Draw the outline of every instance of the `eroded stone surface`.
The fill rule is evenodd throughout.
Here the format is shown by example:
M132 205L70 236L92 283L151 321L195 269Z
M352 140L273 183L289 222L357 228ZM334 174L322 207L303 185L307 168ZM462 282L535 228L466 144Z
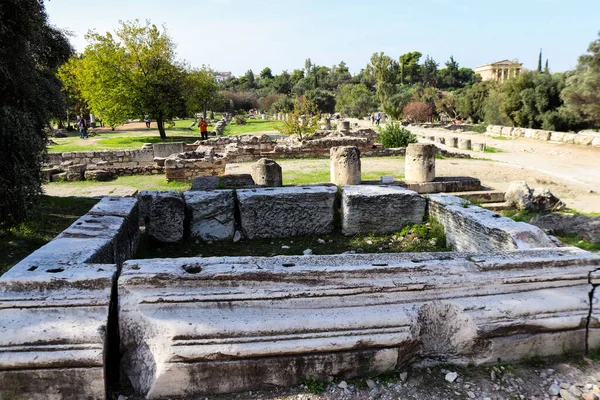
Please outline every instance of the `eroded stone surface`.
M194 258L171 260L133 260L126 263L119 283L120 303L120 326L124 353L123 368L137 392L149 398L180 397L296 384L302 376L326 380L330 375L349 376L379 373L396 368L416 356L434 357L441 362L478 363L520 359L527 354L546 356L566 352L583 352L591 286L587 274L600 263L599 257L574 248L551 249L477 253L383 254L332 256Z
M206 240L217 240L232 239L235 231L235 225L234 210L235 210L233 190L220 190L216 191L192 191L183 193L190 224L190 233L191 237L197 237Z
M342 231L343 235L366 234L373 232L381 234L399 231L406 225L422 223L424 218L426 203L426 199L415 192L396 186L360 186L344 186L342 190Z
M434 181L435 177L435 168L436 146L432 144L412 143L407 146L405 162L405 178L407 183L421 183Z
M341 185L357 185L361 183L361 169L360 150L354 146L340 146L330 148L330 176L332 184Z
M445 194L432 194L428 196L429 213L445 226L446 232L447 244L457 251L478 251L483 252L490 251L525 249L557 246L541 229L528 224L514 221L489 210L473 205L469 201Z
M334 204L337 188L332 186L304 186L300 187L290 187L251 189L237 190L239 204L242 232L248 239L261 238L270 238L329 233L333 230Z
M147 232L150 237L160 242L167 243L173 243L181 241L183 237L184 231L185 205L181 196L177 191L166 191L164 192L152 192L150 196L151 200L149 211L149 221L147 227Z

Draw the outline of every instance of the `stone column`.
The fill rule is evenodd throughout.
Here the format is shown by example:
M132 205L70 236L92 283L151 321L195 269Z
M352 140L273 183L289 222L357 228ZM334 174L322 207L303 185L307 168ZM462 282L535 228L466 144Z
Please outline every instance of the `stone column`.
M458 141L459 141L458 137L450 137L448 141L448 146L450 147L457 148L458 146Z
M339 130L343 132L346 132L350 130L350 122L348 121L343 121L339 122Z
M471 140L469 139L459 139L458 144L458 148L464 150L471 150Z
M271 159L263 158L252 165L251 170L252 177L256 185L262 185L272 187L282 187L282 170L281 166Z
M405 165L405 179L407 183L416 183L431 182L435 180L435 166L436 146L432 144L412 143L414 144L409 144L406 150Z
M333 147L330 149L331 167L331 182L337 185L357 185L361 183L361 169L360 152L358 148L354 146L342 146L338 147Z
M325 121L325 130L331 130L331 122L330 118L326 118Z
M485 143L473 143L472 145L472 149L473 151L484 152L486 147Z

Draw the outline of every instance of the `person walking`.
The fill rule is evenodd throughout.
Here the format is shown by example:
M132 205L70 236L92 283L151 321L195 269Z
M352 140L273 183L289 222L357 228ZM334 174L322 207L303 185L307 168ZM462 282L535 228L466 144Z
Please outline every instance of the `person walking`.
M370 116L371 124L372 125L374 125L375 121L375 117L373 113L372 112Z
M376 116L376 125L379 126L380 124L381 117L381 113L378 112Z
M203 117L201 117L199 122L198 124L199 128L200 126L201 140L208 140L208 132L207 130L208 124Z
M150 129L151 121L150 117L147 113L144 117L145 122L147 130L148 129Z
M78 119L78 126L80 133L80 138L83 139L87 139L88 137L87 126L88 128L87 122L83 116L79 116Z

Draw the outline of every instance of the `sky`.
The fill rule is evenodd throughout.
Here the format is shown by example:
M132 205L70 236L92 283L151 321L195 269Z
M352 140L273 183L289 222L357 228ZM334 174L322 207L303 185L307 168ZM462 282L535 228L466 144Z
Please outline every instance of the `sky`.
M586 53L589 43L597 39L600 28L600 0L383 0L379 1L327 0L46 0L45 4L51 24L71 32L71 41L77 52L83 52L87 43L84 36L91 29L103 34L119 27L119 21L148 20L157 25L164 25L177 46L178 58L198 67L206 65L217 71L230 71L238 77L251 68L256 75L267 65L275 74L303 67L307 58L319 65L331 66L343 60L354 74L366 66L373 52L383 52L397 60L400 55L410 51L418 51L435 59L442 68L451 55L463 67L473 68L480 65L504 59L518 59L526 69L536 69L540 48L553 73L574 69L579 55Z

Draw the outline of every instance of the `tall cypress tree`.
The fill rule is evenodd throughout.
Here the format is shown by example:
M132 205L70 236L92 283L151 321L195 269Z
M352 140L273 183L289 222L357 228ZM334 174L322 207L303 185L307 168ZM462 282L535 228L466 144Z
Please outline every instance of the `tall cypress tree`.
M540 51L538 61L538 66L537 70L538 72L542 72L542 49L540 49Z
M545 73L549 73L549 62L547 58L546 60L544 70Z

